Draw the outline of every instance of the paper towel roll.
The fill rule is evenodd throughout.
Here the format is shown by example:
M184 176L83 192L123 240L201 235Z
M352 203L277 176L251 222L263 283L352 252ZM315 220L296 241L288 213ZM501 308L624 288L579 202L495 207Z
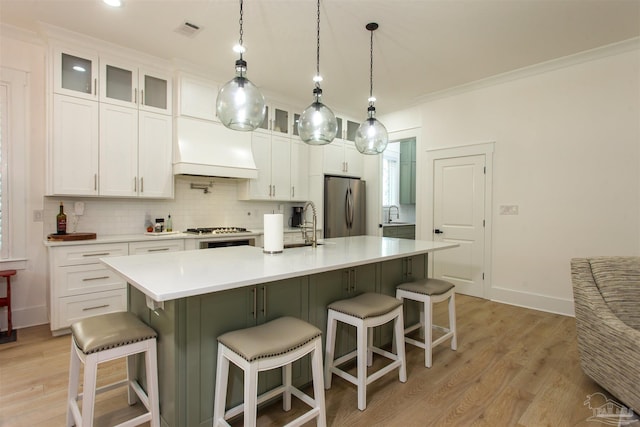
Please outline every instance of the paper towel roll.
M264 243L263 252L268 253L279 253L283 252L284 245L283 222L283 214L264 214Z

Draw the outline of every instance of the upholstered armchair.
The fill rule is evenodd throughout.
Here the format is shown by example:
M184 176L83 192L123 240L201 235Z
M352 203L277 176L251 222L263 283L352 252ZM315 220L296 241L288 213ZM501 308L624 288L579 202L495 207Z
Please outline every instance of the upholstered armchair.
M640 413L640 257L598 257L571 259L571 268L575 307L578 346L582 369L590 377L613 395L623 404L637 413Z

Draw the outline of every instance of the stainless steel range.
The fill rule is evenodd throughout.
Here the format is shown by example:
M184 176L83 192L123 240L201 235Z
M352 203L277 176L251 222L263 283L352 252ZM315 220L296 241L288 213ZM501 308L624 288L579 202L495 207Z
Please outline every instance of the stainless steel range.
M185 233L201 235L216 234L229 234L246 233L248 232L246 228L236 227L205 227L201 228L188 228Z
M195 235L203 239L198 238L196 247L201 249L247 245L251 246L255 246L255 237L257 233L252 232L242 227L202 227L200 228L188 228L184 233Z

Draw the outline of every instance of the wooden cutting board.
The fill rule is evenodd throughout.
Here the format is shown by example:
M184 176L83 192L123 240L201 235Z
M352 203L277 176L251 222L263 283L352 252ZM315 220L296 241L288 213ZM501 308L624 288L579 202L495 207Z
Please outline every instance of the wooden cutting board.
M70 241L87 240L96 239L96 233L69 233L67 234L52 234L48 235L47 240L52 241Z

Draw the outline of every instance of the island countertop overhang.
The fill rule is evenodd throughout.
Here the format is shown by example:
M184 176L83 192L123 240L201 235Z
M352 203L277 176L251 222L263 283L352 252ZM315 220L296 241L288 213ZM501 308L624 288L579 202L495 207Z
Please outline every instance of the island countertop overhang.
M155 301L160 302L200 295L296 277L427 253L439 250L457 247L457 243L426 241L370 236L356 236L339 238L325 239L322 245L316 248L308 247L286 249L281 254L265 254L259 247L243 246L165 253L147 254L101 258L101 262L123 277L127 282Z

